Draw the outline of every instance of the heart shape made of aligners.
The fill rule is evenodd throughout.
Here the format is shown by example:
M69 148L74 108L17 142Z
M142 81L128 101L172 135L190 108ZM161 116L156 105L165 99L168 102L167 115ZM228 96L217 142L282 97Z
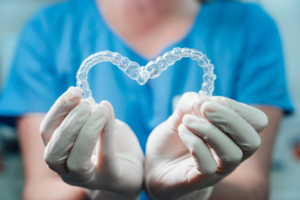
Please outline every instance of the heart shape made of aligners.
M144 85L149 79L153 79L159 76L161 72L165 70L172 65L177 61L184 57L188 57L192 59L197 61L198 65L204 69L203 82L201 90L199 91L199 95L197 99L195 99L194 106L194 114L199 115L200 113L200 105L202 97L211 97L212 93L214 89L214 80L216 79L216 75L213 72L214 66L210 62L206 55L199 51L195 49L183 48L174 48L173 50L166 53L158 57L155 61L151 61L145 66L141 67L138 63L130 61L128 58L124 57L118 53L113 52L109 51L102 51L94 54L85 59L81 65L77 73L77 86L82 89L82 100L88 100L90 103L95 104L87 79L89 70L95 65L101 62L110 62L115 65L124 72L130 78L137 81L140 85Z

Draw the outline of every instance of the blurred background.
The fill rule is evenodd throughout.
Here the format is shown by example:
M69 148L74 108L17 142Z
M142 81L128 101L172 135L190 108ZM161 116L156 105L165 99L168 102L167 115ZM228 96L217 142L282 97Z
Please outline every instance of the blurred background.
M286 64L287 78L292 99L296 109L293 115L284 117L277 139L273 158L271 182L271 193L270 200L300 200L300 116L298 108L300 108L300 64L299 60L300 52L300 0L245 0L248 2L254 2L259 4L276 20L282 39ZM9 70L10 64L22 25L26 22L27 18L40 8L48 4L62 1L60 0L0 0L0 87L1 89ZM15 130L9 127L0 124L0 161L0 191L0 200L17 200L21 199L23 185L24 179L23 174L22 160L18 146L17 135Z

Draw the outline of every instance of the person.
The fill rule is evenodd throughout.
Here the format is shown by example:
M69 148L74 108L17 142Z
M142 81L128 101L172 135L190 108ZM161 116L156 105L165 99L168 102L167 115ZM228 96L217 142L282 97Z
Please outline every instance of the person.
M194 0L165 0L161 1L143 0L102 0L92 1L72 0L44 8L32 17L23 29L8 80L2 92L0 103L1 120L16 121L24 161L26 181L24 191L24 199L54 199L58 200L75 199L220 199L268 199L269 171L274 140L283 112L293 112L287 89L281 45L278 31L273 20L256 4L233 1L201 2ZM98 104L94 106L82 100L81 88L75 87L77 71L82 61L91 54L105 50L116 51L142 66L174 47L185 47L198 49L207 55L215 66L216 79L214 97L203 100L201 107L202 119L191 115L192 100L201 86L203 72L194 60L186 59L177 62L157 78L149 81L143 86L138 85L117 68L106 62L89 71L89 85ZM182 96L177 106L171 104L178 96ZM93 151L99 139L99 146Z

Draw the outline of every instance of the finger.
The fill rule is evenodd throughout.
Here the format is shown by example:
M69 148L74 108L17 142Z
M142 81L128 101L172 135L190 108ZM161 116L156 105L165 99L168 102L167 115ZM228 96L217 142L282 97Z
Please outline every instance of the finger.
M262 131L267 125L268 123L268 119L264 112L254 107L241 103L238 102L231 99L226 98L218 96L211 98L211 101L222 105L233 110L238 114L254 128L258 133Z
M204 118L199 118L195 116L191 115L185 115L183 119L183 124L193 133L197 135L203 139L214 151L218 157L219 167L218 171L225 174L230 172L234 170L240 163L243 157L243 153L241 149L225 134L219 129Z
M183 118L185 114L192 113L194 109L194 107L195 101L199 101L199 95L198 93L192 92L188 92L183 94L173 114L168 118L168 122L172 127L172 129L177 130L179 125L181 124L182 118ZM198 102L198 104L202 104L202 103L209 98L205 97L200 99L200 102Z
M238 146L244 151L243 160L251 156L259 147L261 142L260 138L258 134L250 124L245 121L242 117L231 109L220 104L213 102L206 102L202 105L201 110L202 114L213 124L219 128L223 132L228 134Z
M45 145L47 145L52 135L56 128L60 125L63 120L67 115L74 107L80 103L81 97L81 89L77 87L70 87L61 97L57 99L57 100L46 115L41 124L40 128L40 132L42 136Z
M108 172L104 175L110 179L118 179L122 176L123 170L120 164L119 158L118 158L115 145L115 136L114 138L115 130L115 119L114 110L111 104L107 101L102 101L100 104L105 108L106 122L100 135L99 146L97 153L97 167L108 170L106 171ZM98 174L98 178L101 178L101 173Z
M67 160L67 167L70 172L76 174L78 180L82 183L90 182L92 177L95 166L91 159L94 150L97 142L99 141L99 137L106 122L107 118L107 111L103 104L95 106L87 120L83 126L74 144Z
M45 160L51 169L55 171L59 174L67 173L68 171L66 165L67 158L72 147L77 137L77 136L88 117L90 111L89 106L85 103L81 103L73 109L67 116L63 121L59 127L55 130L51 138L51 139L46 147L44 154Z
M105 111L107 119L102 132L100 136L100 142L99 151L101 151L101 154L98 155L108 157L115 153L114 131L115 125L115 119L114 110L111 104L107 101L102 101L101 104L103 107Z
M204 175L207 174L212 174L216 172L217 170L217 164L209 148L203 140L195 135L182 124L178 127L178 132L180 137L182 141L189 150L195 161L195 168L190 171L188 175L188 180L190 180L194 178L199 176L199 172Z

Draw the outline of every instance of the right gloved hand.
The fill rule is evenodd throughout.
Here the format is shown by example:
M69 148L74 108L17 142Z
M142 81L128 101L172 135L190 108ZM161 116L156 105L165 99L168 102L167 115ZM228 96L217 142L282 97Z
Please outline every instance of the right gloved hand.
M209 199L212 192L213 186L230 174L245 160L251 156L260 146L260 138L258 133L262 131L268 124L267 116L261 111L255 108L224 97L213 97L201 100L201 113L203 117L199 118L190 114L193 110L194 103L194 99L198 97L198 93L190 92L183 95L174 113L164 122L155 128L150 135L147 142L145 168L145 184L148 194L154 199L165 200L190 200Z
M138 141L134 133L125 123L115 119L112 105L108 102L104 101L93 107L85 102L81 102L81 88L71 87L57 100L45 117L40 127L40 132L46 146L44 154L45 160L49 167L59 175L67 183L72 185L79 186L92 190L97 190L98 195L92 194L98 199L102 199L101 195L107 199L108 197L120 199L134 199L139 193L142 187L143 177L143 154ZM99 148L96 149L96 155L93 160L93 151L99 140Z

